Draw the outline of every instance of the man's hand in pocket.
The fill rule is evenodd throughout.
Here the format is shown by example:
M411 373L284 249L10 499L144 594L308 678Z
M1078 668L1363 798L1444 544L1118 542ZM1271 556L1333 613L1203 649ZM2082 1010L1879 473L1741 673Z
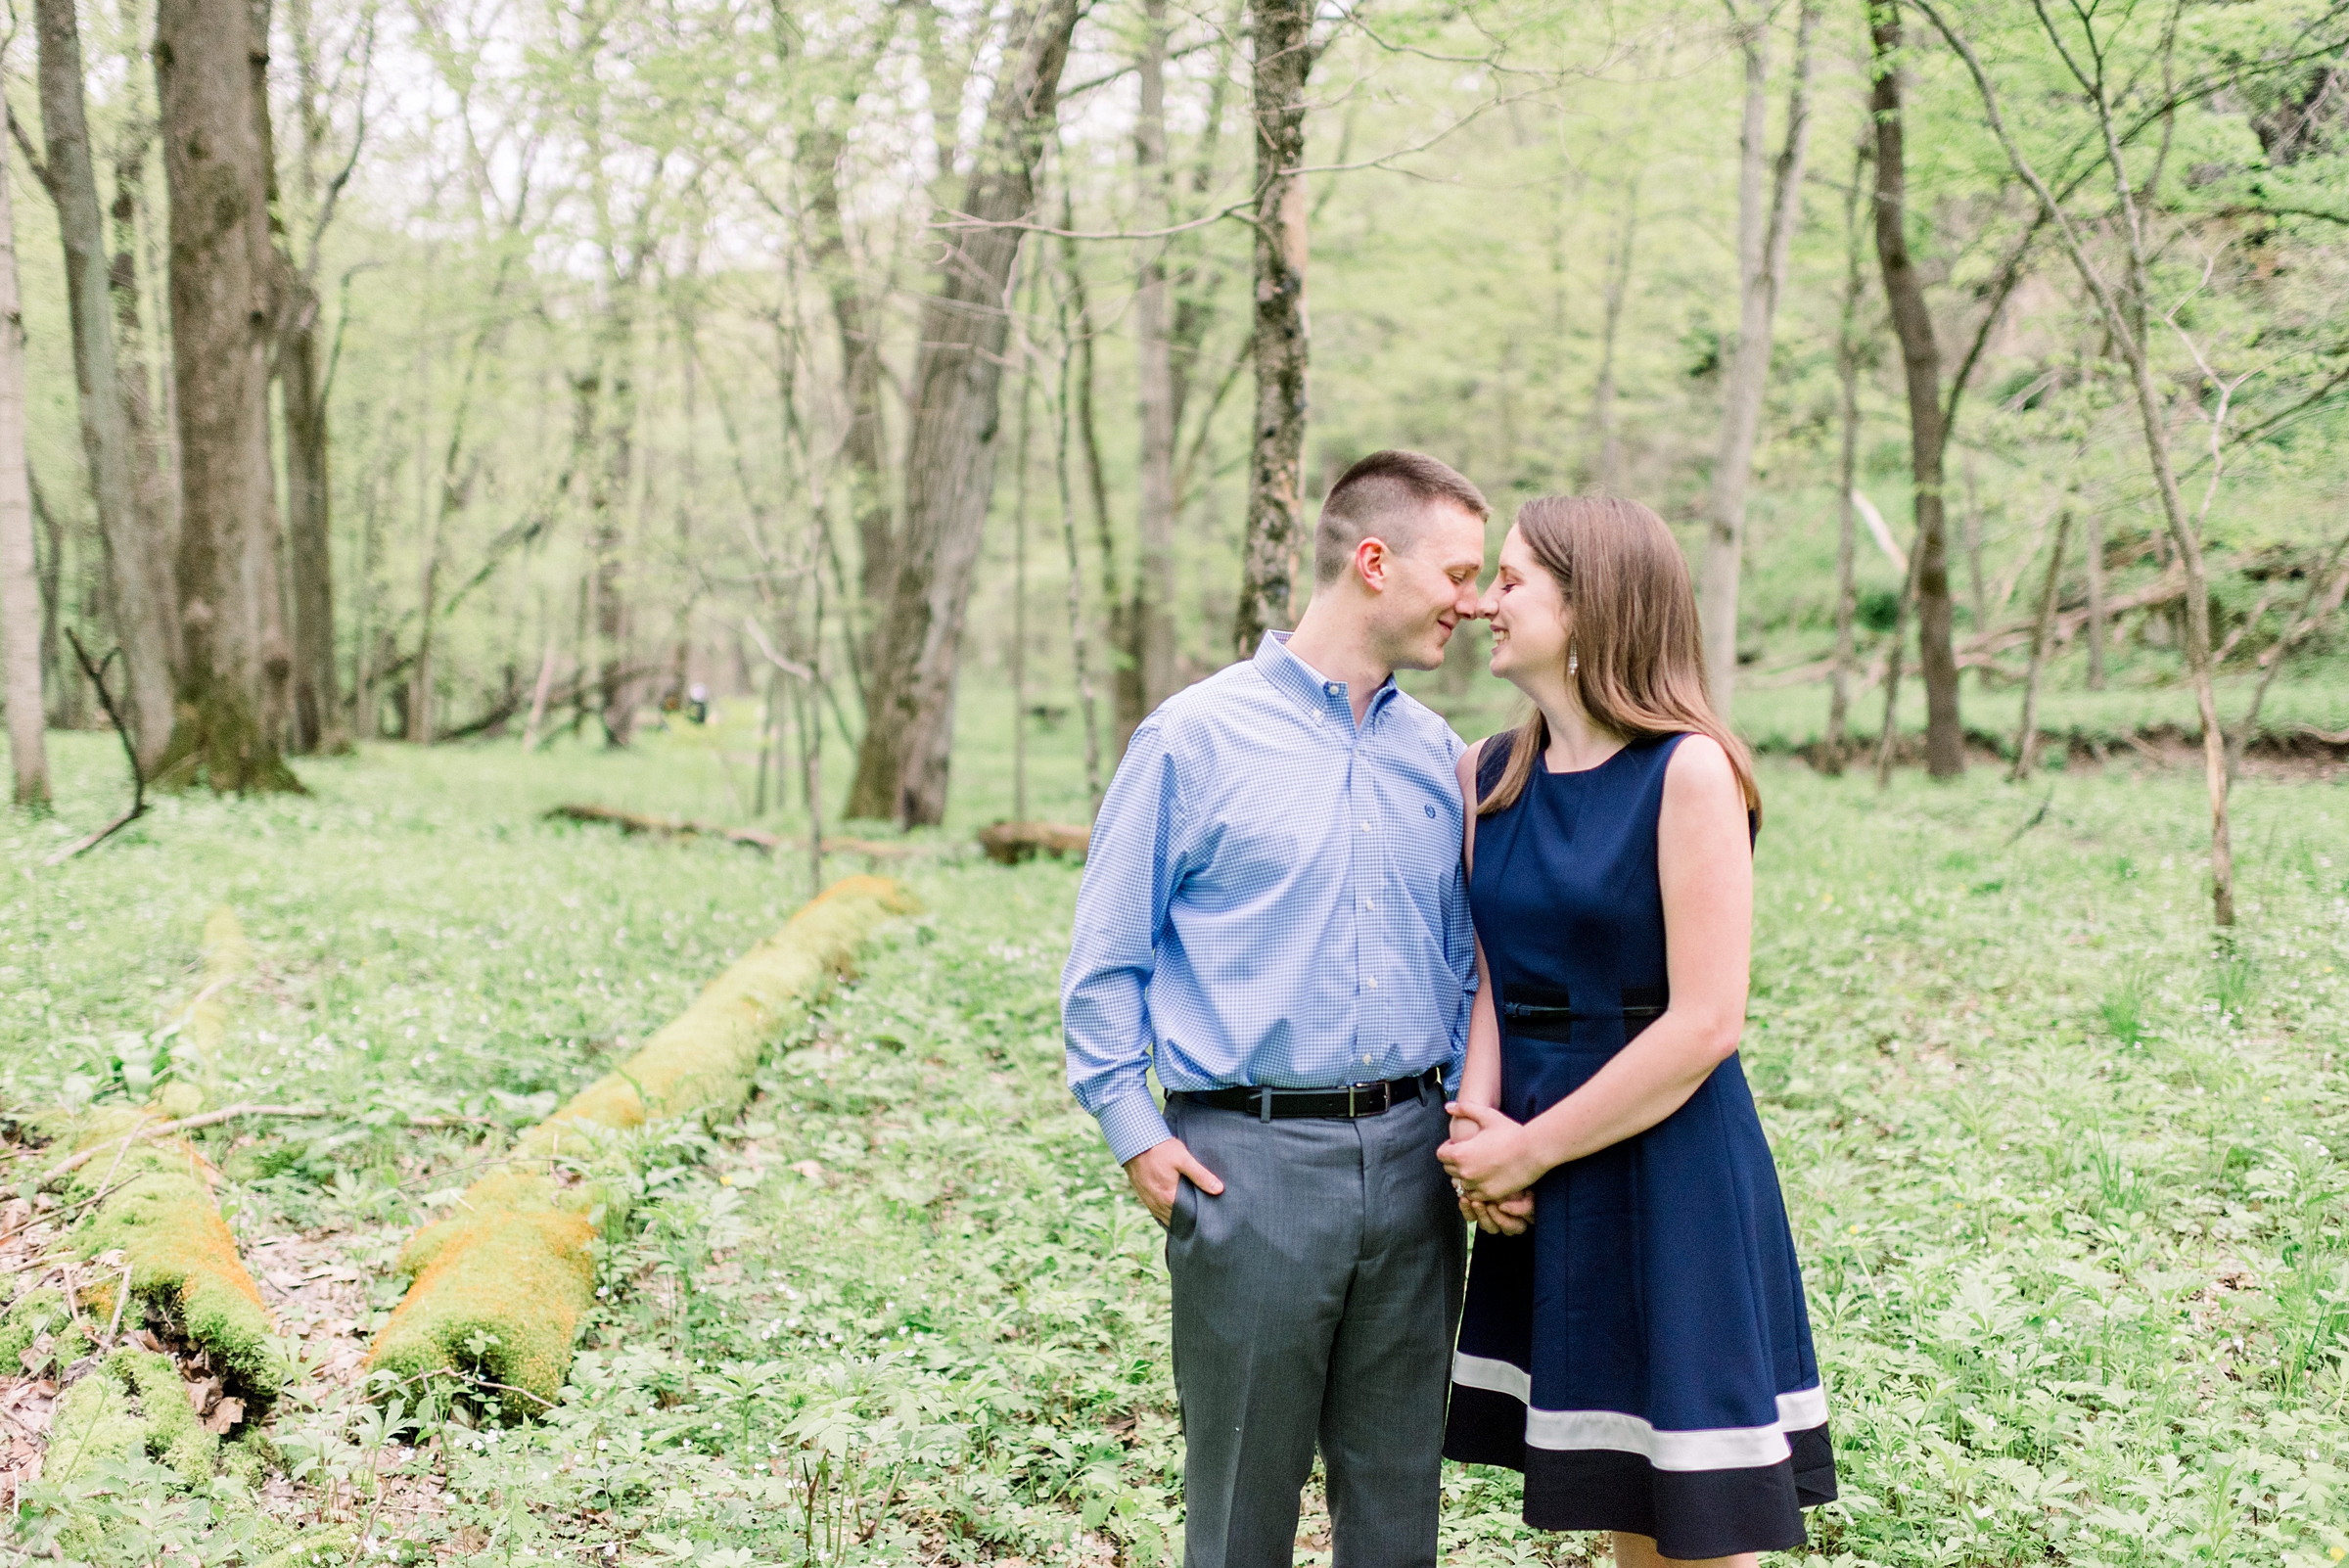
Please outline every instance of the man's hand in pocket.
M1197 1160L1179 1138L1170 1137L1128 1160L1125 1167L1131 1186L1154 1219L1163 1225L1169 1224L1181 1178L1187 1176L1202 1193L1214 1197L1224 1191L1223 1181Z

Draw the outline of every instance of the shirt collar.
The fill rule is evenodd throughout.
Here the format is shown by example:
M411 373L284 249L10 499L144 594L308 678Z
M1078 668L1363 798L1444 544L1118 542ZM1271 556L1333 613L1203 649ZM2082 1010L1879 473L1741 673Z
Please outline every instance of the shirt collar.
M1348 689L1345 682L1328 679L1286 648L1290 631L1267 630L1253 661L1260 673L1272 685L1311 710L1342 717L1349 730L1355 726ZM1362 717L1365 724L1399 689L1391 673L1373 694Z

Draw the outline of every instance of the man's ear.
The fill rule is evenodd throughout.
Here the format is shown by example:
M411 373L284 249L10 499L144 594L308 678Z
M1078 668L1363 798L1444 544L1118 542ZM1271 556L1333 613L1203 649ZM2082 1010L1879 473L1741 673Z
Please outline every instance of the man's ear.
M1382 591L1387 584L1393 555L1386 543L1376 536L1368 536L1359 542L1354 553L1355 570L1365 586L1372 592Z

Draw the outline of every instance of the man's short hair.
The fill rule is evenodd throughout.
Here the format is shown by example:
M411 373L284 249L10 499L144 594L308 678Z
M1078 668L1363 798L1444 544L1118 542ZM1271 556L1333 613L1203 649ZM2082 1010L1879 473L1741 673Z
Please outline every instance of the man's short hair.
M1408 551L1417 541L1420 513L1431 502L1451 502L1482 519L1490 515L1489 503L1475 484L1451 467L1426 454L1405 450L1381 450L1357 461L1329 490L1322 505L1314 536L1315 581L1325 585L1341 576L1362 538L1376 536L1398 553Z

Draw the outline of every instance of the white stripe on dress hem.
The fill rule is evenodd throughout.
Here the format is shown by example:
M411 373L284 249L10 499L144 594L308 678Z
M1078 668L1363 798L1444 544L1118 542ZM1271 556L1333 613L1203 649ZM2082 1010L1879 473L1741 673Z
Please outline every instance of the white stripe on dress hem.
M1605 1450L1641 1453L1655 1468L1670 1471L1698 1471L1767 1466L1789 1458L1791 1451L1784 1434L1821 1426L1826 1420L1826 1402L1822 1385L1776 1395L1777 1421L1760 1427L1660 1431L1638 1416L1608 1410L1545 1410L1531 1406L1531 1374L1508 1361L1455 1353L1453 1383L1509 1396L1527 1407L1525 1441L1528 1446L1553 1451Z

